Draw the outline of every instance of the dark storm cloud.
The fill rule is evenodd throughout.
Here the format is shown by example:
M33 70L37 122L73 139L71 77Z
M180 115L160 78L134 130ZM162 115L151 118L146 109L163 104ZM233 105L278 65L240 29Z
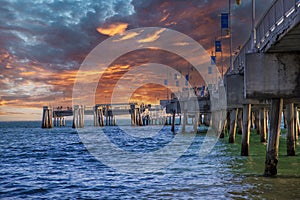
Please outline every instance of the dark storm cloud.
M130 2L112 1L103 0L103 1L21 1L1 1L0 23L1 43L1 48L6 50L11 54L15 55L21 59L26 58L32 60L36 60L42 63L64 63L82 58L90 50L103 39L96 31L96 27L108 18L117 15L123 16L130 15L134 9L130 6Z

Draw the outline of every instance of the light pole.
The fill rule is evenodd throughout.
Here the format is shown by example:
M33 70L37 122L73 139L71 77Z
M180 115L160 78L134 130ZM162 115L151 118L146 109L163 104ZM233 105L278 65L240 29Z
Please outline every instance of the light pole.
M252 0L252 26L251 41L251 49L254 53L256 46L256 35L255 20L255 0Z
M232 54L232 33L231 18L231 0L229 0L229 14L228 12L229 16L229 26L230 42L230 67L231 71L235 70L233 69Z

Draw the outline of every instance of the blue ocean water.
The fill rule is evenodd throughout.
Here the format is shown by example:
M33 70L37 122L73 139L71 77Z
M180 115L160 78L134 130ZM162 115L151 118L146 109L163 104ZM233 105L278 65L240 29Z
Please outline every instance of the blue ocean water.
M197 134L188 150L177 160L164 168L154 172L136 173L124 173L105 165L90 153L75 130L70 127L57 127L50 129L40 129L40 122L0 122L0 199L288 199L300 199L300 159L298 154L294 157L286 157L284 134L281 138L279 160L279 174L277 178L266 178L262 176L264 167L265 149L265 144L259 143L259 136L251 134L250 157L240 157L240 136L237 135L237 144L227 144L227 138L218 141L211 152L204 159L198 156L199 148L205 138L205 134ZM169 127L164 127L158 135L151 140L148 138L137 141L124 135L117 127L105 127L104 132L115 141L115 145L126 146L126 151L137 152L144 150L144 152L152 151L170 142L174 137ZM126 127L136 134L146 129L137 127ZM116 161L113 155L109 158L112 162ZM191 136L187 134L182 140Z

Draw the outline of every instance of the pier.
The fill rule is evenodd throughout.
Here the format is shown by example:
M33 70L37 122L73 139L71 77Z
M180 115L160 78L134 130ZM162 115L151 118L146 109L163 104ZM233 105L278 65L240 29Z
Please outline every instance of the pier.
M283 112L286 123L287 131L287 155L291 156L295 155L295 141L298 137L299 123L300 73L300 16L299 12L300 8L300 0L294 0L288 1L280 0L276 0L255 27L251 36L240 50L234 61L233 66L226 72L224 80L226 88L228 103L228 112L230 112L230 135L229 142L234 142L234 137L236 130L237 113L239 109L243 111L242 141L242 150L241 155L245 156L249 155L249 139L250 130L249 126L252 121L257 131L261 136L261 142L267 142L267 146L264 176L273 176L277 174L278 152L279 138L281 130L280 126ZM265 139L268 133L268 140Z
M160 105L146 105L142 103L118 104L98 104L91 107L85 107L85 105L75 105L73 109L54 109L48 106L43 107L42 128L51 128L55 126L65 126L65 116L73 116L73 128L84 128L84 115L94 115L94 127L111 126L117 125L117 115L130 115L132 126L154 125L159 124L171 125L171 130L175 132L175 117L179 118L183 133L190 118L195 131L200 124L213 127L222 139L228 132L228 143L235 143L236 134L242 134L241 156L251 156L251 150L249 145L251 128L255 130L260 136L260 142L267 144L264 176L275 176L277 172L279 139L281 132L282 115L287 132L286 136L287 142L287 156L296 156L296 144L300 131L299 119L300 97L300 4L300 0L275 0L272 5L255 27L251 36L240 49L229 69L225 73L223 82L226 90L227 110L220 115L227 115L224 121L212 112L213 108L211 101L212 96L200 97L196 95L197 106L189 104L191 98L178 98L174 96L170 99L160 101Z

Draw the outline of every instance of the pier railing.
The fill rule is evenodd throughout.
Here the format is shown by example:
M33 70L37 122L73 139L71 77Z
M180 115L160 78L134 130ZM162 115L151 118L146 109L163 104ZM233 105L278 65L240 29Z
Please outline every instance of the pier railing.
M232 70L236 71L244 68L245 62L245 54L255 50L259 51L263 50L270 41L272 37L276 36L278 32L285 24L287 22L291 19L296 15L300 8L300 0L276 0L265 14L261 19L256 26L256 34L255 32L256 40L256 46L255 44L256 49L251 49L251 36L247 41L240 50L234 61L233 65L234 69Z

